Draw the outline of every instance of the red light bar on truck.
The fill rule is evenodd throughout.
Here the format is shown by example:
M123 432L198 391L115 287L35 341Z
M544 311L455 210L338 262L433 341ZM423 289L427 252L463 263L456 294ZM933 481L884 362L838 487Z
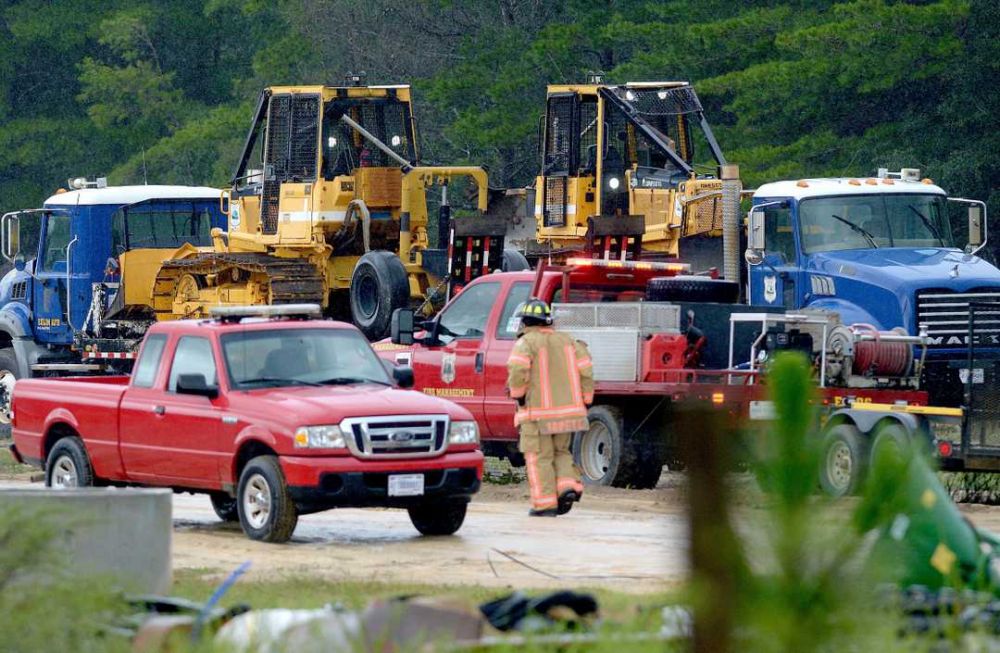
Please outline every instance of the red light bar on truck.
M571 266L592 267L654 271L667 271L679 273L688 273L692 270L690 264L683 263L663 262L629 261L612 260L581 258L571 258L567 260L567 264Z

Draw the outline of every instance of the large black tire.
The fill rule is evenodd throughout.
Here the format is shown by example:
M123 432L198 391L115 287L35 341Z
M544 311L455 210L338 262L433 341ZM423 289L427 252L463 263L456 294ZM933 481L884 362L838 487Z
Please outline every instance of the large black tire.
M240 476L237 497L237 505L241 527L249 538L256 540L273 543L283 543L289 540L296 527L298 516L296 508L291 498L281 469L276 456L265 455L252 458L244 468Z
M503 251L502 264L502 272L512 272L530 270L530 264L527 258L519 251L515 249L506 249Z
M729 303L734 303L738 301L739 295L739 282L692 275L681 275L672 277L659 277L651 279L647 284L646 291L646 301Z
M20 378L15 351L10 347L0 348L0 440L10 439L11 434L12 406L11 408L13 385L13 381Z
M576 465L580 469L584 484L645 489L654 488L662 472L662 459L639 439L626 438L622 410L615 406L597 405L591 407L588 412L590 427L588 431L575 434L571 447Z
M210 497L212 505L214 511L223 522L234 523L239 521L239 516L238 503L237 499L224 492L211 492Z
M409 516L414 527L422 534L426 536L442 536L451 535L458 531L464 522L467 510L467 501L444 501L439 503L427 503L408 508Z
M379 250L366 253L358 260L353 273L349 294L351 314L354 324L371 340L379 340L389 334L392 313L395 309L407 307L409 302L409 284L407 272L399 258L391 252Z
M867 440L853 424L841 423L829 428L824 437L821 452L819 475L820 485L825 493L835 498L856 493L864 479L868 464Z
M59 439L52 448L47 458L45 468L45 481L47 487L59 489L69 489L81 487L90 487L96 484L92 465L81 438L73 436Z

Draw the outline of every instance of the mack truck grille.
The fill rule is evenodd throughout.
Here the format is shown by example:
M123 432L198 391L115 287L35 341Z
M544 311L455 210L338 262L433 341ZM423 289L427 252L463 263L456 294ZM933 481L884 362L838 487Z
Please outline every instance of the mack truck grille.
M440 454L446 446L449 423L448 415L398 416L372 417L346 419L340 424L348 447L356 456L364 458L374 458L428 457Z
M969 302L984 303L1000 302L1000 288L977 288L962 292L956 292L939 289L930 289L918 291L916 300L917 325L927 325L930 348L965 347L969 342ZM1000 345L1000 314L994 316L980 314L977 318L973 336L974 344L985 345Z

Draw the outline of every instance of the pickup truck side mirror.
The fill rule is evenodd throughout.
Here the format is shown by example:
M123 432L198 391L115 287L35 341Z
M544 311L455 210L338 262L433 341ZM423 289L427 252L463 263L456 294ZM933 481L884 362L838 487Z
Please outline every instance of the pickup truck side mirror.
M413 367L402 365L393 368L392 374L398 386L399 387L404 389L413 388L415 381Z
M176 392L179 394L185 394L203 396L213 399L217 397L219 393L218 387L214 385L209 385L203 374L180 374L177 379L176 386Z
M391 318L390 331L390 339L392 343L406 346L414 344L414 312L410 309L404 308L400 308L393 311Z

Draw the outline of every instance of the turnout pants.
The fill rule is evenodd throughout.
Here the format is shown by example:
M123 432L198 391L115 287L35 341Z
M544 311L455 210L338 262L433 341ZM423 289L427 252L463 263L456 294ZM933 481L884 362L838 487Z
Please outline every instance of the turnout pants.
M533 509L540 510L556 508L559 496L571 490L582 496L583 488L580 474L574 463L570 449L572 434L568 433L551 434L540 434L533 424L524 424L521 429L519 447L525 458L527 475Z

